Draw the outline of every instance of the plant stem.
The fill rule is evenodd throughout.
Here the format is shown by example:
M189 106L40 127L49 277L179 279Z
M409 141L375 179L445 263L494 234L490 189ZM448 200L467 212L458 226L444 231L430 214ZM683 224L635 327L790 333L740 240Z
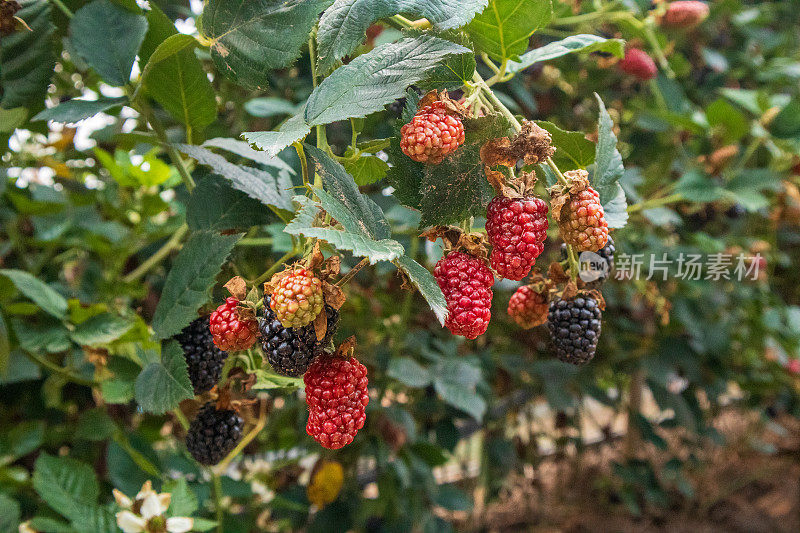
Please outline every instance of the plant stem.
M565 186L569 185L565 177L550 156L546 161L548 166L554 173L557 179L560 184Z
M40 366L62 376L68 380L76 384L91 387L95 387L99 386L99 382L81 377L74 374L67 369L60 366L45 358L26 350L21 351L30 359Z
M344 286L347 283L365 266L370 263L366 257L357 264L344 276L335 284L338 287Z
M180 247L181 241L184 236L188 231L188 226L184 224L175 231L175 232L170 238L162 247L130 273L123 277L123 282L130 283L137 280L168 256L172 251Z
M148 474L157 478L162 478L163 476L156 466L146 457L132 446L128 438L122 430L116 430L113 436L113 439L130 457L139 468Z
M188 430L190 424L188 420L184 414L178 407L173 410L173 414L177 420L184 430Z
M648 19L642 28L645 37L652 49L662 69L669 78L675 78L675 72L672 70L660 44L653 30L652 25Z
M50 0L52 4L59 8L64 14L69 19L73 18L73 14L71 10L60 0Z
M222 498L222 493L221 478L216 472L212 471L212 488L217 525L216 529L217 533L224 533L224 528L223 521L224 515L221 502Z
M639 211L658 207L683 200L683 197L681 193L676 193L665 197L655 198L629 206L626 211L630 214L635 213Z
M257 286L272 277L273 274L289 259L298 254L297 250L293 249L285 253L281 258L280 258L265 272L255 280L254 280L252 284Z
M187 190L191 193L195 187L195 183L189 172L181 156L169 141L166 131L161 123L155 115L153 111L143 98L137 97L134 103L156 134L164 146L170 159L177 169Z
M570 276L574 282L575 280L576 282L580 268L579 264L574 247L568 244L566 245L569 264Z
M274 243L274 239L269 237L265 237L261 238L244 238L239 240L236 244L238 246L253 247L270 246Z

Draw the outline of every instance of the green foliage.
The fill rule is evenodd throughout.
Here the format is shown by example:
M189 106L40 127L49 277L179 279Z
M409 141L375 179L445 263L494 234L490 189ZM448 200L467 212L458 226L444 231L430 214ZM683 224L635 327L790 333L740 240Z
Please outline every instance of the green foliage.
M176 340L164 344L161 355L161 360L149 363L137 377L135 385L135 399L144 411L156 414L162 414L177 407L180 401L194 397L194 395L182 349Z
M25 107L36 111L43 107L43 100L55 64L55 60L51 44L54 28L50 20L51 6L47 0L23 0L19 2L23 8L16 15L26 22L31 32L19 32L3 37L0 43L0 63L3 67L0 71L0 87L2 91L0 106L7 110L19 107Z
M494 60L515 60L527 50L529 38L537 29L545 26L550 20L552 16L552 6L550 0L489 0L488 6L472 20L467 29L479 51L487 53Z
M52 108L41 111L31 119L32 121L41 120L47 120L62 123L75 123L95 115L103 111L126 104L128 100L125 96L115 98L101 98L92 101L79 99L73 99Z

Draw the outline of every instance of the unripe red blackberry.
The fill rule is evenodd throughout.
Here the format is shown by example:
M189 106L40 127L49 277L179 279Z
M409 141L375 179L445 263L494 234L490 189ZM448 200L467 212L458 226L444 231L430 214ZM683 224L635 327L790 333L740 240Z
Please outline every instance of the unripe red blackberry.
M696 27L708 17L709 13L709 6L704 2L692 0L680 0L669 3L665 12L660 21L662 27L674 29L690 29Z
M298 328L287 328L282 325L269 305L271 298L268 293L264 298L263 318L260 323L260 329L262 348L267 357L269 363L278 374L294 377L304 374L312 361L332 339L338 327L339 312L330 306L326 305L324 311L327 317L327 328L325 338L318 342L313 324Z
M556 354L559 359L565 362L578 365L587 363L594 357L601 329L601 311L596 299L590 295L580 295L570 300L558 299L550 303L548 315L548 326L551 338L556 349Z
M589 251L596 252L605 246L608 238L608 225L604 215L604 211L599 199L599 194L592 187L588 187L575 194L571 194L568 200L561 209L558 222L559 230L564 241L572 245L579 251Z
M306 400L309 411L309 417L306 428L308 434L324 447L330 449L338 449L351 443L357 433L364 425L366 418L365 411L369 401L367 371L366 367L353 357L346 358L325 353L319 356L312 364L304 376Z
M460 251L451 251L436 263L434 275L446 299L448 310L448 315L444 325L454 334L473 339L486 332L491 316L492 286L495 278L482 259Z
M285 327L298 328L312 323L323 309L324 301L322 289L322 282L310 271L304 268L295 268L279 281L271 295L270 306L278 319Z
M640 49L634 48L629 48L625 53L624 58L617 64L620 70L637 78L644 81L652 79L656 77L658 70L654 61L647 53Z
M206 465L216 465L232 451L242 437L243 420L234 410L218 410L216 404L209 402L202 407L195 418L191 423L186 436L186 447L197 462Z
M239 301L236 297L228 297L225 302L212 312L209 319L211 332L213 336L213 341L216 346L225 351L247 350L255 343L258 330L258 324L255 318L240 316Z
M219 349L214 343L209 327L209 317L205 316L196 319L183 329L175 338L182 347L187 364L189 376L196 395L211 390L218 382L228 353Z
M549 306L548 297L546 291L544 294L534 291L532 287L526 285L519 287L509 300L508 313L521 328L528 329L546 323Z
M488 204L486 228L488 239L493 247L490 259L492 268L502 277L513 280L520 280L526 276L543 250L548 228L547 212L549 207L542 199L534 197L512 198L497 196Z
M460 118L447 113L445 101L437 101L419 110L410 123L404 125L401 129L401 149L407 156L416 161L425 163L436 164L440 163L445 156L455 151L465 140L464 128Z

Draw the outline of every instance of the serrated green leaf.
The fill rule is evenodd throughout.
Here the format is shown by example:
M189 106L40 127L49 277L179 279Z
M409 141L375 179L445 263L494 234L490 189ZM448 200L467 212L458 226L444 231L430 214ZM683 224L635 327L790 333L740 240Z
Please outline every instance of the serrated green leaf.
M292 175L296 174L295 170L290 166L281 158L263 151L253 149L247 142L231 138L213 138L204 142L202 146L207 147L219 148L259 164L285 171Z
M69 332L65 326L59 322L49 321L33 324L15 318L11 320L11 326L13 330L21 348L27 351L37 353L56 353L66 351L71 345L69 336Z
M116 425L106 412L101 408L84 411L81 415L74 435L76 439L82 439L92 441L102 441L111 437L117 429Z
M770 124L769 128L771 133L778 138L785 139L800 137L800 99L795 99L781 109Z
M254 145L268 154L274 156L295 142L303 139L310 133L311 129L309 125L305 122L305 105L296 114L285 121L276 131L246 132L242 133L242 137L249 143Z
M58 318L65 318L67 310L67 300L57 292L44 283L25 271L13 269L1 269L0 274L6 276L15 286L19 291L34 302L44 311Z
M679 179L675 186L675 192L680 194L689 201L701 203L712 202L722 197L723 189L713 181L696 169L690 169Z
M265 209L261 203L242 192L234 189L228 181L220 177L212 175L200 180L191 195L187 207L186 220L189 227L194 230L214 230L245 229L258 225L266 224L270 221L269 210Z
M388 163L376 156L368 155L362 155L354 160L344 160L344 166L348 173L352 175L357 185L362 186L371 184L381 180L385 177L389 167Z
M301 207L294 219L287 225L284 231L292 235L302 235L306 237L320 239L332 245L338 250L347 250L352 252L354 256L366 257L373 263L380 261L389 261L399 257L405 252L400 243L391 239L375 239L360 228L358 220L351 215L343 204L324 191L318 191L317 193L324 204L318 204L303 196L296 196L295 200ZM323 206L330 215L345 227L344 231L332 228L315 227L314 224Z
M34 113L44 106L44 100L55 63L52 39L54 27L50 20L51 10L50 2L43 0L20 0L22 9L15 14L30 27L32 31L19 31L3 37L0 41L0 89L1 94L0 105L6 109L25 107Z
M336 0L331 7L326 10L320 20L317 37L319 52L319 72L327 72L332 69L336 62L348 55L364 40L365 31L375 21L400 13L404 14L415 19L426 18L435 28L444 29L458 28L466 24L487 5L487 0L441 0L434 2L427 0Z
M109 313L104 313L92 317L78 325L70 334L71 339L80 345L89 346L97 346L107 344L119 338L133 327L134 322L125 318Z
M165 483L164 492L168 492L172 495L168 512L169 516L179 516L186 517L190 516L196 512L199 506L198 499L188 484L185 478L181 477L179 479Z
M236 242L241 238L241 234L223 235L209 231L197 231L192 234L176 258L167 277L164 288L153 318L152 327L157 338L163 339L178 333L195 318L197 309L207 301L210 291L214 284L216 276Z
M562 171L585 168L594 163L596 147L594 143L585 138L584 133L563 130L551 122L543 121L537 121L535 123L550 133L552 138L552 143L556 148L553 160Z
M201 131L216 119L216 101L214 91L208 78L193 49L199 42L192 36L179 34L171 20L156 6L152 5L147 14L147 19L149 28L141 49L142 60L147 62L143 70L141 82L147 93L178 121L196 131Z
M128 102L128 98L124 96L115 98L106 98L102 97L96 100L71 99L56 106L42 111L33 117L30 121L51 121L59 123L75 123L117 106L124 105Z
M509 61L506 71L512 73L523 70L537 63L553 59L576 52L587 53L599 51L610 53L620 58L624 56L624 41L620 39L609 39L589 34L581 34L568 37L559 41L553 42L527 52L520 56L519 61Z
M368 197L360 193L354 181L341 164L334 160L321 150L315 147L305 144L304 148L308 157L323 180L325 190L334 198L338 200L355 219L362 233L375 240L388 239L391 235L390 227L380 207ZM327 207L323 201L323 207Z
M223 157L199 146L179 144L175 146L185 154L195 159L201 164L211 167L216 173L230 181L233 188L241 191L264 204L286 210L292 210L289 194L287 188L291 187L291 182L285 173L279 173L277 178L268 172L257 168L237 165L230 163Z
M116 5L108 0L96 0L75 12L70 22L70 33L72 44L77 52L108 84L122 86L129 82L133 65L148 28L147 21L144 16L133 13Z
M32 453L42 445L44 440L45 423L42 421L29 421L21 421L14 427L0 437L0 465L7 465L26 455Z
M177 341L168 341L163 347L160 361L151 363L144 368L136 380L135 385L135 397L137 402L146 413L162 414L178 406L180 401L194 397L193 389L188 373L188 367L181 348Z
M81 532L104 533L118 533L119 529L117 525L115 516L110 510L96 505L80 507L76 512L77 516L72 519L72 525L76 530Z
M95 506L99 493L99 487L93 470L89 465L68 457L54 457L43 452L35 462L32 480L34 489L45 502L60 514L73 520L80 517L82 510L89 506Z
M52 518L39 516L32 518L29 522L30 526L35 530L44 533L78 533L69 524Z
M334 0L207 0L203 14L203 32L212 41L211 54L217 70L235 82L249 89L265 89L270 70L287 66L299 56L301 48L308 40L308 36L318 16Z
M445 379L437 378L434 382L434 387L437 393L445 402L452 406L465 412L478 421L482 420L487 408L485 400L478 395L475 391L465 388L461 384Z
M394 264L403 271L417 288L428 303L442 327L447 315L447 306L445 298L437 282L431 273L425 268L409 256L404 255L393 262Z
M605 203L603 203L604 216L609 228L614 229L618 229L624 227L627 223L629 216L627 210L627 202L625 193L622 187L618 182L613 185L616 190L615 195Z
M599 193L601 204L605 204L618 196L620 190L616 186L624 171L622 158L617 148L617 138L613 131L613 123L600 96L595 93L599 108L598 135L595 157L595 169L591 181L593 188Z
M467 135L463 145L437 165L424 165L423 178L420 188L421 194L420 204L422 215L420 226L455 224L471 216L481 215L494 195L494 191L486 178L484 166L480 156L480 149L487 140L508 135L511 127L506 119L498 114L489 116L465 119L464 124Z
M272 97L262 97L260 98L254 98L244 103L244 108L247 113L253 116L263 118L269 118L284 115L293 115L298 112L301 107L289 101L282 98Z
M552 16L552 6L550 0L490 0L489 4L483 12L476 16L468 26L467 30L478 50L485 52L491 57L496 60L514 59L527 50L530 36L539 28L544 27L550 20Z
M387 371L387 375L411 387L418 388L425 387L430 383L432 378L430 372L412 359L407 357L393 358L390 362Z
M336 70L317 87L309 98L305 111L305 122L310 125L325 124L353 117L362 117L383 109L385 105L404 95L407 86L425 78L427 73L449 55L472 53L468 48L436 37L424 35L418 38L406 38L394 43L388 43L377 47L368 53L358 57L348 64Z

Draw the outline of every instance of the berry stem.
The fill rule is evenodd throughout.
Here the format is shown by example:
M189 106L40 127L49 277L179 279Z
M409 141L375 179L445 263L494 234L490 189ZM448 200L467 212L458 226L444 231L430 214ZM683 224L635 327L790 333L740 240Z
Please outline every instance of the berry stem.
M100 383L95 381L84 378L74 374L67 369L56 364L41 356L25 350L21 350L24 355L40 366L49 370L76 384L91 387L95 387L100 385Z
M166 243L157 251L143 262L135 269L127 275L123 277L123 283L129 283L134 282L146 274L149 270L155 266L168 256L172 251L180 247L181 241L188 230L188 226L184 224L177 229Z
M265 272L260 276L251 283L256 286L264 282L272 276L286 261L295 256L298 252L294 248L287 252L280 258Z
M364 257L360 262L350 269L350 271L338 281L335 285L338 287L344 286L347 283L365 266L369 263L369 259Z
M548 166L554 173L558 181L561 185L568 186L569 184L565 177L550 156L546 161Z
M50 0L51 3L61 10L64 15L69 19L73 18L73 14L71 10L60 0Z
M223 522L224 514L222 506L222 493L221 478L216 472L212 470L212 489L216 519L217 523L216 529L217 533L224 533L224 526Z
M660 66L667 76L667 77L671 79L675 78L675 73L671 68L662 48L653 30L653 24L652 19L648 18L643 25L642 31L646 39L652 48L654 54L659 63Z
M567 250L569 265L570 276L573 281L577 281L578 272L580 267L578 261L574 247L571 245L567 244Z
M173 409L173 413L176 419L185 431L188 430L190 424L187 418L179 408Z
M630 206L627 208L627 212L630 214L644 210L665 205L683 200L683 195L679 193L677 193L664 197L650 199Z

